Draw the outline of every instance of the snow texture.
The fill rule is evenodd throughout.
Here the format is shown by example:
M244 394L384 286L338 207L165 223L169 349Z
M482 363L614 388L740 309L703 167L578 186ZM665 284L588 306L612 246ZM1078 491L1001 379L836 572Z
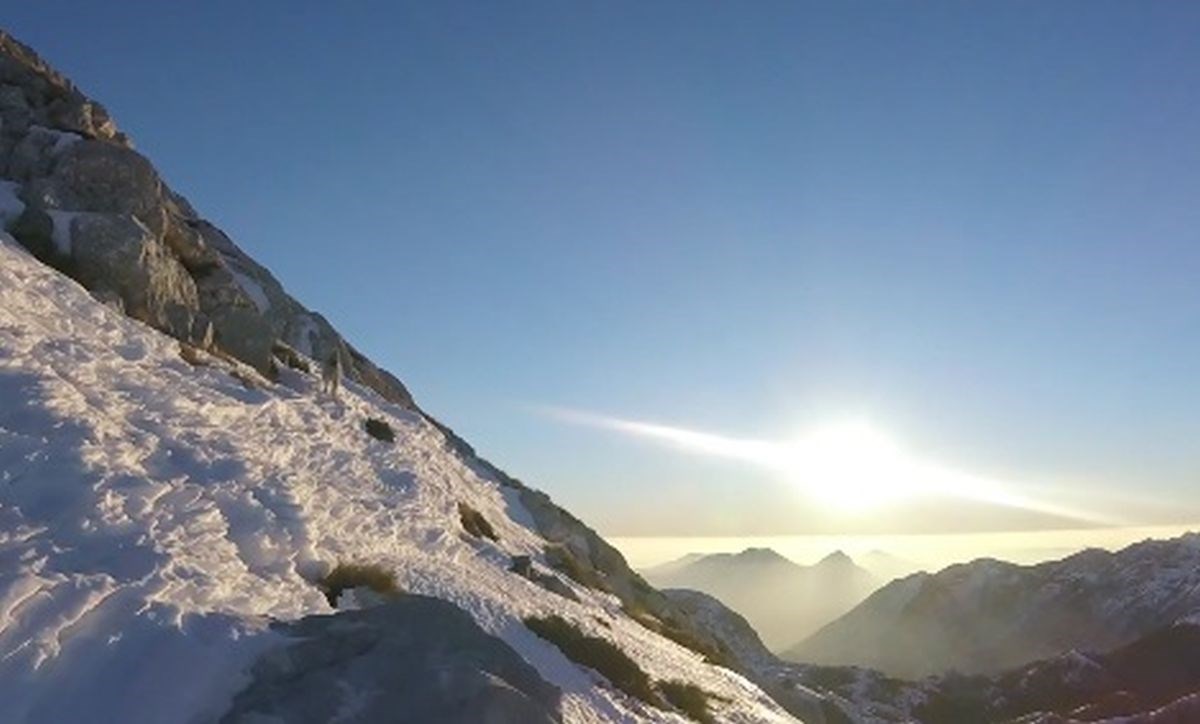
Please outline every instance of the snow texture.
M687 721L679 715L630 700L524 627L522 616L556 614L616 643L655 680L689 681L712 693L716 719L731 722L792 721L772 700L744 679L647 630L622 613L618 599L565 581L580 599L572 602L507 571L512 555L528 555L544 569L543 540L522 522L530 519L514 492L453 456L442 433L418 413L387 403L362 386L348 382L339 401L318 395L318 380L286 368L275 386L216 358L196 367L181 358L179 343L94 301L79 285L36 261L0 232L0 722L203 722L219 718L246 683L249 664L282 641L267 625L332 610L312 580L339 562L374 563L393 571L401 589L450 601L465 610L485 631L505 641L562 693L566 722ZM498 543L464 534L456 508L461 500L482 513L498 534ZM397 434L394 446L376 441L362 431L367 417L385 419Z

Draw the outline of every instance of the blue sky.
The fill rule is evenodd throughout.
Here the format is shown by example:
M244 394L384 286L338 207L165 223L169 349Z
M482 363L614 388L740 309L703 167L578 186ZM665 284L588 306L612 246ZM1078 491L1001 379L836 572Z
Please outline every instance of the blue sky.
M538 414L546 404L745 437L779 439L828 420L862 416L923 455L980 473L1150 501L1130 514L1155 521L1192 515L1200 468L1200 91L1200 5L1168 2L486 3L96 3L37 2L6 8L0 22L105 104L172 185L352 340L408 383L422 403L504 468L538 485L610 534L787 533L1047 525L940 506L935 513L835 520L761 470Z

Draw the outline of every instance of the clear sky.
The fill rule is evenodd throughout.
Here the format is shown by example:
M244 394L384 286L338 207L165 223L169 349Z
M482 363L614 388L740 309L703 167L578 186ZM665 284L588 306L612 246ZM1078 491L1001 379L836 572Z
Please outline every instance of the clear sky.
M550 493L608 534L734 534L975 529L1056 525L1054 515L998 513L987 500L904 502L863 515L833 514L773 468L657 440L606 418L648 422L730 438L781 441L837 420L864 420L909 453L979 476L1051 488L1130 523L1200 517L1200 4L1180 2L799 2L63 3L8 3L0 22L105 104L174 187L349 338L408 383L424 407L453 426L498 464Z

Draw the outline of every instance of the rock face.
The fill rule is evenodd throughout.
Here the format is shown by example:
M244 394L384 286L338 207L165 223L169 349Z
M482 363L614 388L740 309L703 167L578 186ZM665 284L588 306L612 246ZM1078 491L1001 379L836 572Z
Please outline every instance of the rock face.
M236 696L231 709L221 720L225 724L262 721L308 722L351 721L371 722L384 721L515 724L560 723L559 690L541 679L537 672L504 642L484 632L469 615L451 603L423 596L405 596L395 601L361 610L306 618L277 628L296 642L265 655L251 670L252 682Z
M389 401L415 408L404 385L352 348L324 318L306 309L286 293L277 280L163 182L152 163L134 149L101 105L89 99L27 47L0 30L0 180L9 181L24 210L13 218L3 218L10 232L41 259L77 279L100 298L118 300L127 314L182 340L199 345L211 338L221 350L269 374L273 365L272 350L279 341L317 360L338 353L349 377L373 389Z

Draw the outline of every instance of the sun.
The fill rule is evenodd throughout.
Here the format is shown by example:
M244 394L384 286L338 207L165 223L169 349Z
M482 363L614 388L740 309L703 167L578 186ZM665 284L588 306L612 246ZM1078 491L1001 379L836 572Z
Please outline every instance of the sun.
M1052 495L1034 485L972 472L914 453L862 418L846 418L817 426L787 441L737 437L658 423L610 417L557 408L544 408L545 412L566 421L600 427L659 442L688 453L741 461L782 477L827 512L863 516L889 505L919 499L959 500L1031 511L1092 523L1117 524L1119 520L1054 500Z
M868 511L921 493L923 489L919 466L893 439L864 421L843 421L818 427L800 436L787 446L780 460L780 466L789 479L807 495L820 501L829 507L850 513Z

